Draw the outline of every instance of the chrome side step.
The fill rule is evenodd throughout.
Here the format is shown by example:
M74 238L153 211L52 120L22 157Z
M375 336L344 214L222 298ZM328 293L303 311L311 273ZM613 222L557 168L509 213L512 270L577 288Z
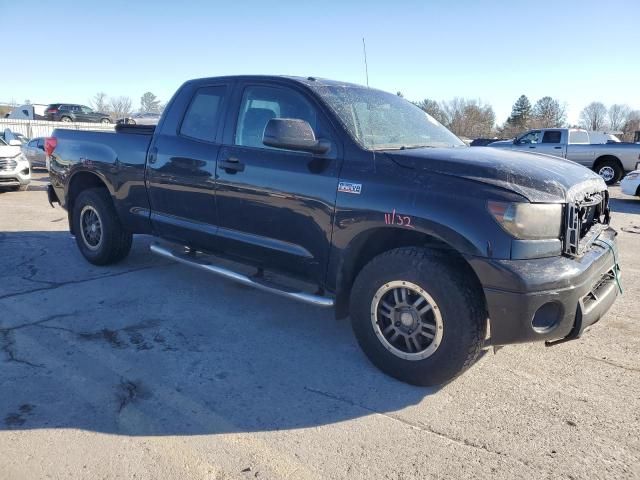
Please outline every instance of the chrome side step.
M271 293L300 301L321 307L330 307L334 306L334 298L311 294L306 292L289 290L272 285L253 279L246 275L238 273L223 267L214 265L199 258L195 255L178 253L156 243L150 245L150 250L154 253L182 264L197 268L223 277L227 279Z

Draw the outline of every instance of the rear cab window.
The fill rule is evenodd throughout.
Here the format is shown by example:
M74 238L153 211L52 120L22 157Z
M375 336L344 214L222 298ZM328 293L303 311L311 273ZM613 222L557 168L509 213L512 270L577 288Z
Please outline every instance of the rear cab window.
M569 144L589 144L590 142L588 133L586 131L578 130L570 130L569 133Z

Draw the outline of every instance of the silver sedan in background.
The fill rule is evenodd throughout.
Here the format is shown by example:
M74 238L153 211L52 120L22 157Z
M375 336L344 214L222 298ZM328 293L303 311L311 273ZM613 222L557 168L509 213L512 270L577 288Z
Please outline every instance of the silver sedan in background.
M118 119L117 124L141 125L157 125L161 117L160 113L143 112L139 112L130 115L130 116Z
M39 137L30 140L29 142L22 146L22 151L25 156L29 161L32 168L47 168L46 163L46 156L44 148L45 137Z

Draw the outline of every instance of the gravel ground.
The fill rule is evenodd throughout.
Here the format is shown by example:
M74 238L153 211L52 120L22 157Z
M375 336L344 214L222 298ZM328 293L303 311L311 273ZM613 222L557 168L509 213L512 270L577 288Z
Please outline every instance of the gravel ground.
M68 233L64 210L47 205L44 174L38 174L29 191L0 193L0 478L5 479L107 479L392 478L640 478L640 326L637 300L640 287L640 199L625 198L612 187L613 225L618 229L625 292L605 318L579 340L551 348L538 344L511 346L486 354L458 380L440 389L417 388L397 382L376 370L361 353L346 321L334 321L332 313L233 284L149 255L150 237L136 237L131 255L117 267L97 268L84 261Z

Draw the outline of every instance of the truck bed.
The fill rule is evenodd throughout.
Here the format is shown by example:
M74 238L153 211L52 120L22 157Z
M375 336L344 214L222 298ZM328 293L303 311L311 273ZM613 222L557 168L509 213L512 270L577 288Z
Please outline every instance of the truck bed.
M57 141L56 156L51 158L50 171L51 184L62 206L67 207L64 182L70 182L71 187L75 178L88 175L112 179L108 182L111 195L118 200L115 204L123 223L136 231L147 230L149 205L145 187L145 166L147 153L153 136L153 127L128 126L124 128L118 128L116 132L90 131L62 129L55 129L52 135Z

